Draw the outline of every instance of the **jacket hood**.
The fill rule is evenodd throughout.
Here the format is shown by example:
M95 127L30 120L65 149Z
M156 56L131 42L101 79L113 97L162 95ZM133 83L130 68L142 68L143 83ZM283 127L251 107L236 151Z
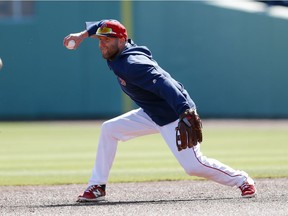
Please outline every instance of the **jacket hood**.
M126 47L122 52L120 55L143 55L151 59L152 59L152 54L150 50L145 46L137 46L130 38L127 43Z

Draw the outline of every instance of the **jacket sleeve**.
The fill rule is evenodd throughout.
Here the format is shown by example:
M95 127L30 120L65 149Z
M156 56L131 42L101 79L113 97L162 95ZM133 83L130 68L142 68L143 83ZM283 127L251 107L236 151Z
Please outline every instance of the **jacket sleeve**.
M88 35L91 36L91 35L95 35L99 25L101 21L96 21L94 22L85 22L86 28L87 32L88 30Z
M136 63L140 61L137 61L129 65L128 74L126 74L128 80L135 85L152 93L165 100L179 116L187 109L192 108L196 106L184 88L182 84L179 83L175 80L165 71L160 67L158 65L141 63L142 64Z

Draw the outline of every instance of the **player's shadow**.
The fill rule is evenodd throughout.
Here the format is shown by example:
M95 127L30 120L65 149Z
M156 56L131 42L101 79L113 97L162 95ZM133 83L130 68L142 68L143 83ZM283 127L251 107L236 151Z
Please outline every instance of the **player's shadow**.
M192 199L180 199L160 200L148 200L128 201L109 201L89 202L81 202L62 204L57 204L38 206L39 207L45 208L50 207L52 208L57 207L64 207L83 206L104 206L123 205L130 205L149 204L163 204L179 202L186 202L205 201L214 201L212 200L218 201L223 200L227 200L238 199L236 198L194 198Z

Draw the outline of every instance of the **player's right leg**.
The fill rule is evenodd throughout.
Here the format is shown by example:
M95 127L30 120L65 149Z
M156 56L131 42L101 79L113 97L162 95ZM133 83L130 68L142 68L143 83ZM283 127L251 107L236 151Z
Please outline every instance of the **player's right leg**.
M94 166L91 177L88 184L88 187L84 193L78 197L78 201L94 201L103 200L103 198L106 194L105 190L105 186L108 180L109 174L115 157L118 144L118 141L125 141L137 137L149 134L158 133L157 126L150 118L142 109L136 109L112 119L107 121L102 124L100 138L99 136L98 148Z
M256 195L256 189L254 185L254 181L250 178L246 172L234 169L225 164L224 164L219 161L205 156L201 153L200 148L200 143L192 148L188 148L179 152L176 146L175 137L175 128L179 122L177 121L174 122L159 128L161 134L168 145L170 149L180 164L188 175L202 177L219 183L227 186L236 187L240 188L242 197L252 197Z

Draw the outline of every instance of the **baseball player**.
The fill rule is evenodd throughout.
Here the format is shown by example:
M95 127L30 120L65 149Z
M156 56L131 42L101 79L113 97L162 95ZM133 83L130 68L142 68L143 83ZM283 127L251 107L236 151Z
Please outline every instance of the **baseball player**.
M219 183L225 185L239 188L241 192L242 197L254 197L256 194L256 189L253 181L246 172L234 169L216 160L203 156L200 150L200 144L202 141L202 125L195 104L182 84L174 79L162 68L157 63L153 58L149 49L144 46L138 46L128 37L126 29L121 23L116 20L110 20L91 22L86 22L86 30L78 33L70 34L64 38L64 45L67 46L70 40L75 40L75 50L85 38L91 37L95 37L99 39L99 48L104 59L106 59L109 69L113 71L118 81L121 88L139 107L124 114L107 121L102 124L101 133L99 138L98 147L95 163L87 188L82 195L79 196L77 201L82 202L93 202L105 199L106 191L106 185L108 181L109 173L113 163L117 149L118 141L125 141L137 137L150 134L160 133L175 157L188 175L202 177Z

